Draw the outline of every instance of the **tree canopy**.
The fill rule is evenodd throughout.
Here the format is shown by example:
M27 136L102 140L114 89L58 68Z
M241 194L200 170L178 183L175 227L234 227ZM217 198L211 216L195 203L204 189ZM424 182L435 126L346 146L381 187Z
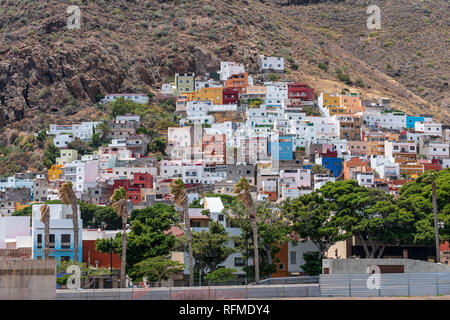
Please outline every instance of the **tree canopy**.
M184 271L184 264L173 260L168 256L163 255L149 258L142 261L138 263L134 266L135 271L134 273L136 277L140 278L147 277L151 281L157 281L157 286L160 287L161 281L162 279L166 279L175 273Z
M224 227L219 223L211 220L208 231L204 230L192 233L192 248L195 261L195 267L200 270L205 274L209 272L214 272L218 267L222 263L233 253L235 252L234 248L229 247L228 245L230 238Z
M136 279L139 275L134 268L134 265L148 258L167 255L175 244L175 237L171 234L166 234L165 231L169 230L171 226L180 224L180 216L171 205L157 204L154 206L132 211L130 220L131 226L131 230L127 235L127 253L126 257L127 263L127 273L132 279ZM113 241L113 250L121 256L122 248L122 233L117 233ZM101 252L109 252L110 248L110 241L107 239L99 239L96 243L97 250Z
M277 208L273 208L266 202L262 202L257 205L256 210L256 215L258 238L259 245L258 249L260 260L261 275L269 275L276 271L275 259L274 258L275 254L280 251L280 245L285 241L294 241L290 236L291 232L291 227L289 222ZM241 234L239 238L235 239L237 248L241 252L245 259L249 257L253 259L253 230L250 222L248 209L239 201L235 203L229 208L227 218L231 225L237 227L241 227ZM252 276L254 272L254 268L249 265L246 271Z
M429 244L433 244L435 235L434 230L434 221L432 201L432 187L430 182L426 179L428 174L424 174L415 180L404 185L399 191L399 195L398 202L400 207L412 213L415 218L413 239L414 243ZM440 241L450 241L450 235L450 168L437 172L435 175L437 190L436 195L437 199L438 219L443 224L439 229L439 233Z

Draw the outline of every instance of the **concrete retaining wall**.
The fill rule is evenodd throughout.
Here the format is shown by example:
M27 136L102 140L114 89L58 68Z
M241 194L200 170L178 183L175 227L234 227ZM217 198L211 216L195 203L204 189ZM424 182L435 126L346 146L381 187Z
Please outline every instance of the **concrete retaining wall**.
M56 295L56 261L52 260L0 260L0 300L44 300L55 299Z
M329 274L366 274L368 266L377 266L400 265L404 265L404 273L413 273L436 272L436 273L443 272L450 272L450 265L439 264L417 260L407 259L324 259L322 267L324 274L324 268L329 268Z
M79 291L67 290L57 290L56 297L57 300L187 300L209 300L232 299L274 298L289 297L320 297L320 290L318 284L300 284L296 285L272 285L250 286L228 286L206 287L196 287L192 288L186 287L160 288L118 289L77 290Z

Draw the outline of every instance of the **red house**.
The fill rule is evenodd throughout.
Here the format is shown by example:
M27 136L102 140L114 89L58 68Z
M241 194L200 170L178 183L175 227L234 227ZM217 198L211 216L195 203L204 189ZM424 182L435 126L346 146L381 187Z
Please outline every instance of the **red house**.
M288 83L288 98L290 102L291 105L301 105L303 101L313 101L314 99L314 89L307 86L307 84L301 83Z
M224 88L223 91L223 104L236 104L238 103L239 95L239 89L237 88Z
M441 244L440 245L440 249L441 263L445 264L449 264L450 258L450 243L447 241Z
M118 179L114 180L113 189L118 189L122 187L126 190L127 199L131 200L134 204L139 204L140 202L146 200L142 197L141 188L153 188L153 176L148 173L134 173L134 180L126 179Z
M134 173L133 186L133 187L137 187L138 186L142 188L153 188L153 177L151 174L147 173Z
M82 253L82 261L90 266L101 268L111 268L111 253L101 253L96 250L96 239L102 237L99 233L103 232L96 229L89 229L87 230L83 230ZM112 252L112 267L115 269L120 269L121 265L121 259L118 254Z

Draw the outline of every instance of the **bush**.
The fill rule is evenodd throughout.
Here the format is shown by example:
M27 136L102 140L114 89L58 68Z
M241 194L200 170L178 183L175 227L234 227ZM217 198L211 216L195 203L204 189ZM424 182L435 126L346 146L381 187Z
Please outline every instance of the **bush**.
M307 273L310 276L316 276L321 274L322 272L322 257L320 257L320 253L318 252L311 252L309 253L304 253L303 258L305 262L306 263L301 266L303 270L303 271Z
M352 83L348 74L344 72L341 68L337 68L336 71L337 76L339 80L347 84L347 85L351 85Z
M364 88L365 86L365 85L364 81L360 78L359 77L356 81L356 85L359 87Z
M318 65L319 68L325 71L328 71L328 65L322 62L321 61Z
M226 282L234 280L238 277L237 276L236 274L237 270L233 268L220 268L208 274L203 278L207 281L219 283L222 282Z
M46 88L42 88L38 93L36 97L37 99L41 99L46 97L49 93L48 89Z

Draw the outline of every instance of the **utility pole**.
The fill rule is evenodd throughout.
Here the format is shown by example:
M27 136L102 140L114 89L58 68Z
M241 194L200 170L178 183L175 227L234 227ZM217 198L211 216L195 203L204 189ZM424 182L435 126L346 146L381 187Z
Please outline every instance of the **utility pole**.
M433 205L434 223L435 234L436 254L436 263L440 263L440 248L439 233L439 229L437 211L436 187L436 180L435 178L432 182L432 201Z
M113 240L111 236L110 241L110 266L111 280L111 284L112 286L113 278L113 269L112 254Z
M246 286L248 283L248 233L246 230L246 257L245 262L246 260L245 264L246 276Z

